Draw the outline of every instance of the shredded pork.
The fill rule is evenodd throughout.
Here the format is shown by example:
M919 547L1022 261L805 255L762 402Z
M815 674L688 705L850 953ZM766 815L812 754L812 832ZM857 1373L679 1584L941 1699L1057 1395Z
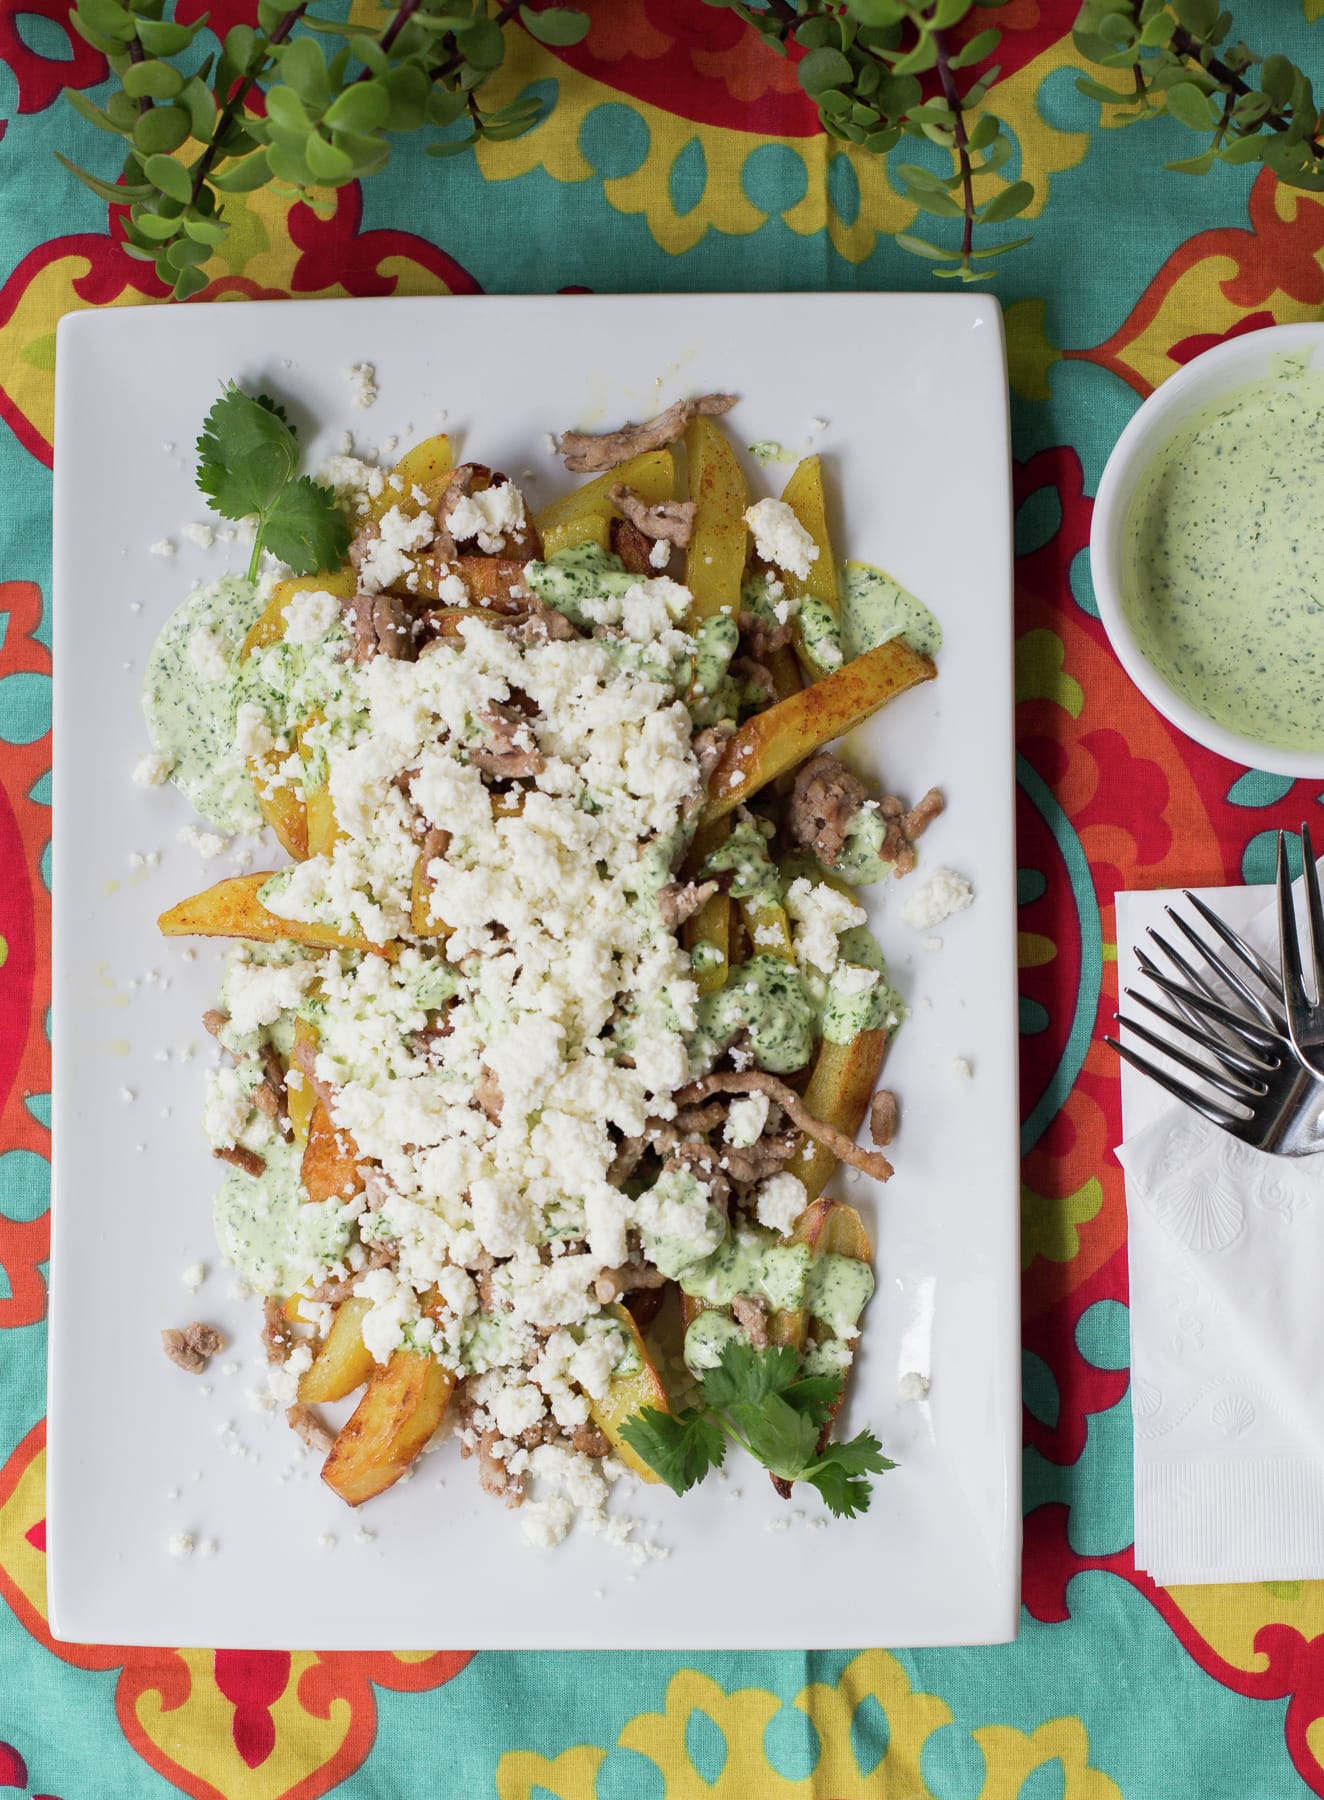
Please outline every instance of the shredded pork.
M629 422L616 430L603 434L590 434L571 430L560 433L558 448L568 470L574 473L595 473L616 467L645 451L662 448L680 439L691 419L697 416L722 416L737 403L734 395L710 394L693 399L676 401L661 414L642 424Z
M662 501L651 505L624 483L615 483L609 491L608 499L644 537L654 541L665 541L679 548L686 548L690 543L697 503L693 501Z
M226 1345L223 1336L212 1327L200 1321L195 1321L182 1328L162 1329L161 1336L164 1353L173 1364L188 1373L199 1374L205 1369L211 1356L218 1353Z
M747 1070L717 1071L703 1077L677 1092L674 1098L679 1106L696 1104L712 1093L740 1093L763 1092L776 1102L804 1135L824 1145L839 1159L884 1182L893 1174L892 1166L880 1152L863 1149L837 1127L814 1116L794 1090L776 1076L766 1071L751 1068Z

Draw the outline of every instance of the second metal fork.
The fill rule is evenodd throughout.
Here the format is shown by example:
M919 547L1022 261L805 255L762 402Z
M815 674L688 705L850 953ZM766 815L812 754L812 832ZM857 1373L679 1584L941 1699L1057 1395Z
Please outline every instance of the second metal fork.
M1304 822L1300 830L1314 1000L1307 994L1287 850L1287 833L1279 831L1277 851L1277 897L1283 994L1290 1041L1300 1061L1315 1075L1324 1075L1324 908L1309 828Z
M1119 1024L1185 1074L1176 1074L1114 1038L1105 1039L1128 1062L1222 1130L1269 1153L1296 1156L1324 1150L1324 1083L1298 1060L1290 1040L1283 991L1277 972L1200 898L1187 890L1183 894L1227 954L1222 954L1171 907L1166 912L1206 968L1216 976L1222 991L1166 938L1151 928L1149 936L1175 972L1170 974L1141 949L1136 952L1142 972L1171 1004L1166 1006L1137 988L1126 988L1126 996L1169 1029L1165 1037L1133 1017L1114 1015Z

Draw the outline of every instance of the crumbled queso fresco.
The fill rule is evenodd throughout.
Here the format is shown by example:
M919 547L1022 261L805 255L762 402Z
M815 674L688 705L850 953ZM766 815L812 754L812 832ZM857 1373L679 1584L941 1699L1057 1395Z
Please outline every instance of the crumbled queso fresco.
M341 454L323 470L360 533L354 602L310 583L223 581L195 590L162 637L148 682L155 749L135 777L150 785L170 774L193 797L215 795L225 832L251 824L241 790L251 782L269 820L301 802L311 831L315 797L333 818L329 846L263 878L255 894L268 916L342 940L340 947L242 941L231 950L212 1030L223 1053L207 1079L204 1128L229 1169L215 1203L218 1243L248 1289L286 1306L263 1405L291 1409L291 1424L314 1443L300 1386L346 1295L360 1302L362 1343L380 1369L401 1351L430 1355L457 1384L437 1435L477 1458L483 1487L521 1505L522 1535L539 1547L560 1542L576 1519L643 1562L665 1553L606 1505L625 1469L594 1423L611 1386L643 1367L627 1314L609 1305L640 1269L720 1287L724 1256L777 1305L806 1305L830 1325L821 1366L844 1369L873 1280L857 1262L850 1295L779 1299L770 1271L807 1199L792 1166L738 1175L730 1209L683 1158L632 1184L617 1169L622 1150L676 1118L676 1094L747 1033L763 1070L804 1068L819 1034L895 1027L901 1014L876 946L862 949L864 909L810 871L784 883L788 961L753 951L750 978L708 1003L663 900L703 802L692 702L702 646L682 629L690 592L662 572L624 576L617 562L528 563L511 594L533 610L530 626L514 630L473 600L464 554L432 573L445 626L412 655L394 652L402 589L415 594L439 529L483 557L526 543L530 524L520 492L502 478L458 495L440 525L419 488L392 503L382 470ZM784 504L763 500L747 515L773 588L772 566L804 577L817 550ZM744 1159L787 1123L766 1091L731 1097L714 1155ZM303 1142L314 1103L342 1149L335 1184L313 1194ZM781 882L751 818L730 839L764 886ZM244 657L245 633L276 605L275 627ZM804 1287L808 1253L786 1248L791 1279ZM212 856L224 840L191 830L188 840ZM370 392L371 366L355 365L355 392Z

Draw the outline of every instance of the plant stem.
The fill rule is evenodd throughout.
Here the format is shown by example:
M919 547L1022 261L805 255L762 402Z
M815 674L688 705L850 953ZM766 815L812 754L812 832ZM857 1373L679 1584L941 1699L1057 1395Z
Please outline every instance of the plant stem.
M206 180L220 154L219 141L240 113L249 93L268 63L270 49L287 39L306 8L309 0L301 0L299 4L285 14L267 39L267 48L259 55L256 67L241 79L234 93L226 103L217 121L212 137L194 172L189 205L195 204Z
M940 29L931 33L937 59L937 68L945 99L953 114L955 147L962 183L964 214L961 254L963 268L969 269L975 219L975 205L973 187L973 171L964 119L964 104L954 72L950 65L950 53L946 30Z
M1175 54L1196 62L1223 87L1240 97L1256 91L1242 78L1216 57L1212 57L1206 62L1202 56L1200 43L1183 27L1177 26L1170 40L1170 47ZM1291 122L1280 112L1272 111L1263 115L1260 123L1278 131L1286 130ZM1317 131L1306 141L1316 160L1324 158L1324 146Z
M464 60L461 52L457 49L440 64L436 65L427 71L430 81L442 80L457 69ZM503 0L503 4L499 7L495 20L496 25L502 30L518 11L523 0Z
M130 60L135 64L141 64L144 60L145 54L141 43L136 35L130 40L129 49ZM144 95L138 99L138 112L140 117L144 116L152 109L153 103L149 96Z

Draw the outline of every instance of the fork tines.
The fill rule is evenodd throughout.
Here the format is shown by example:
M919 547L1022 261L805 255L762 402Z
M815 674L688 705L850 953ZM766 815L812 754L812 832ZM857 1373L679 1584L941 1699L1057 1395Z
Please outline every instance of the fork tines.
M1142 974L1171 1005L1165 1005L1139 989L1127 987L1124 995L1168 1028L1168 1037L1121 1011L1113 1015L1119 1026L1163 1057L1165 1067L1113 1036L1104 1040L1126 1060L1171 1095L1219 1127L1238 1136L1255 1136L1256 1111L1266 1102L1280 1070L1286 1021L1277 1006L1283 992L1270 966L1197 896L1185 893L1197 913L1241 967L1237 968L1170 907L1165 910L1205 966L1198 968L1161 933L1150 928L1149 937L1175 973L1169 973L1139 947L1135 950ZM1214 974L1240 1007L1221 995L1204 970ZM1248 984L1247 973L1269 993L1267 1001Z

